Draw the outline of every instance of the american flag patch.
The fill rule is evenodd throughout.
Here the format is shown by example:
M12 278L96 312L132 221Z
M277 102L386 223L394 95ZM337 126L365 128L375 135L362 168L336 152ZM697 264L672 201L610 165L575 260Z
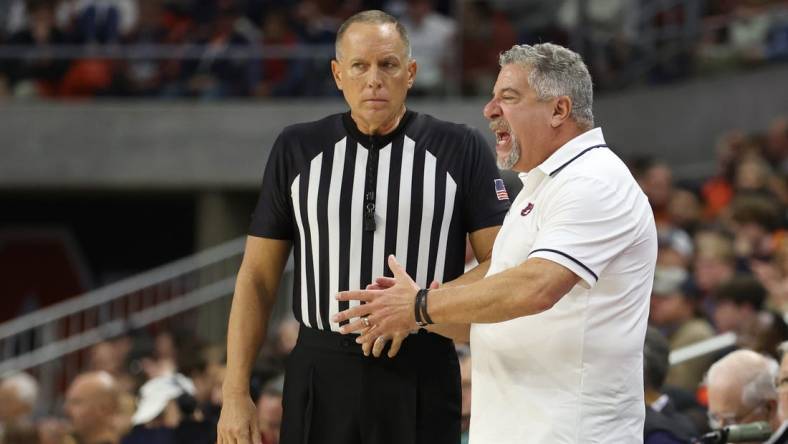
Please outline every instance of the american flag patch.
M494 179L494 185L496 193L498 200L508 200L509 198L504 183L502 179Z

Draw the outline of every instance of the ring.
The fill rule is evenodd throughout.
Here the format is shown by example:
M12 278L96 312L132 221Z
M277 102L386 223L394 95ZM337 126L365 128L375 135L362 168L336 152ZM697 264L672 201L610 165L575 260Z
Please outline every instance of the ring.
M367 317L363 317L362 320L362 321L367 328L371 327L370 326L370 323Z

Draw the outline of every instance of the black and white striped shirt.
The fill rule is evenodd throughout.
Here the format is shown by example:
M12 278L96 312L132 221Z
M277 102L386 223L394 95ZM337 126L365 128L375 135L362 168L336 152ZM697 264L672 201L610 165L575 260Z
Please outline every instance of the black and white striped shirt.
M433 281L448 282L464 273L465 233L501 224L510 202L496 195L495 180L501 180L492 155L480 133L466 126L440 121L430 116L407 111L396 130L385 136L366 136L358 130L349 113L332 115L319 121L288 126L277 139L267 162L260 195L250 228L251 236L293 240L295 265L293 308L296 319L307 327L338 331L339 325L330 321L332 315L356 303L338 302L333 296L339 291L364 288L378 276L392 276L385 259L392 253L421 287Z

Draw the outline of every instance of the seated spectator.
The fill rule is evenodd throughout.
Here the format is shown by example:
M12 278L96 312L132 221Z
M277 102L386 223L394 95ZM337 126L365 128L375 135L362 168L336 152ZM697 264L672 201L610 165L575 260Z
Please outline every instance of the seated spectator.
M644 346L644 384L646 408L646 416L644 430L644 444L668 444L689 443L691 437L698 435L697 431L689 418L679 413L668 395L661 392L662 387L669 368L669 357L670 349L666 338L655 328L649 327L646 334Z
M714 330L708 322L697 315L697 301L694 295L688 289L689 275L686 270L676 267L657 267L655 277L651 300L650 323L664 333L669 341L670 349L674 350L710 338L714 336ZM706 355L672 366L665 376L667 384L681 388L691 393L695 392L711 362L711 356Z
M456 24L453 19L444 16L435 11L433 0L407 0L405 14L400 20L402 24L407 30L413 51L413 56L419 64L418 76L409 94L413 96L432 95L446 95L448 87L454 78L453 66L456 52L455 42Z
M284 386L284 376L280 375L265 384L257 401L257 407L258 423L261 436L262 444L279 444L279 434L282 418L282 398Z
M721 284L730 280L736 274L736 263L732 239L722 232L713 230L703 230L695 234L695 242L696 252L693 264L693 282L703 307L703 314L708 318L712 317L714 309L713 291Z
M702 223L702 206L699 197L693 192L687 189L675 188L668 204L668 216L673 226L682 230L693 235Z
M254 92L256 96L268 96L277 97L301 95L306 66L305 60L295 58L273 58L269 57L261 60L261 75ZM273 10L267 12L263 21L262 30L262 45L284 48L294 48L300 43L297 34L289 27L287 13L283 10Z
M735 253L745 267L749 271L749 261L753 259L766 260L770 259L775 249L775 235L781 227L781 208L774 200L762 195L748 195L735 198L731 206L731 219L730 224L735 237L734 243Z
M658 228L671 224L669 212L669 205L673 190L673 181L671 169L667 164L660 162L650 162L642 169L641 174L637 175L636 179L648 198L653 211Z
M3 433L3 430L11 426L29 424L32 422L32 415L37 402L39 389L38 384L34 378L26 373L17 373L4 377L0 382L0 437Z
M775 383L778 365L773 359L767 358L751 350L738 350L727 355L712 365L707 376L707 388L710 426L715 429L737 424L745 424L760 421L768 422L773 431L780 426L777 405L777 394Z
M62 59L40 56L21 58L6 61L0 65L0 72L5 72L8 87L14 96L23 97L52 97L59 93L60 81L70 66L70 61ZM6 44L11 45L27 45L33 48L51 45L60 45L69 43L70 38L56 27L55 20L55 5L53 0L31 0L27 5L29 13L28 23L26 28L10 36Z
M75 0L74 5L74 20L78 33L78 38L85 43L118 43L122 36L128 33L134 28L139 15L137 0Z
M762 285L755 279L747 275L739 275L719 286L714 293L715 307L713 314L714 325L719 332L741 332L746 324L754 323L761 312L766 296L766 292Z
M119 444L124 430L119 430L118 417L120 394L114 379L108 372L89 372L78 375L67 390L64 408L73 428L72 437L78 444Z
M132 418L133 427L131 431L123 440L122 444L209 444L215 442L214 424L203 421L197 409L197 403L194 397L195 388L191 380L180 374L175 374L153 378L140 388L140 395L137 409Z

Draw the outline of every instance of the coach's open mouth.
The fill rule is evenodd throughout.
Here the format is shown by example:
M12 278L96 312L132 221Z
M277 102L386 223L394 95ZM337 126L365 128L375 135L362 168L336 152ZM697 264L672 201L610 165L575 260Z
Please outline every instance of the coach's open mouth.
M511 136L509 132L503 131L496 131L496 147L502 147L510 142L511 138Z

